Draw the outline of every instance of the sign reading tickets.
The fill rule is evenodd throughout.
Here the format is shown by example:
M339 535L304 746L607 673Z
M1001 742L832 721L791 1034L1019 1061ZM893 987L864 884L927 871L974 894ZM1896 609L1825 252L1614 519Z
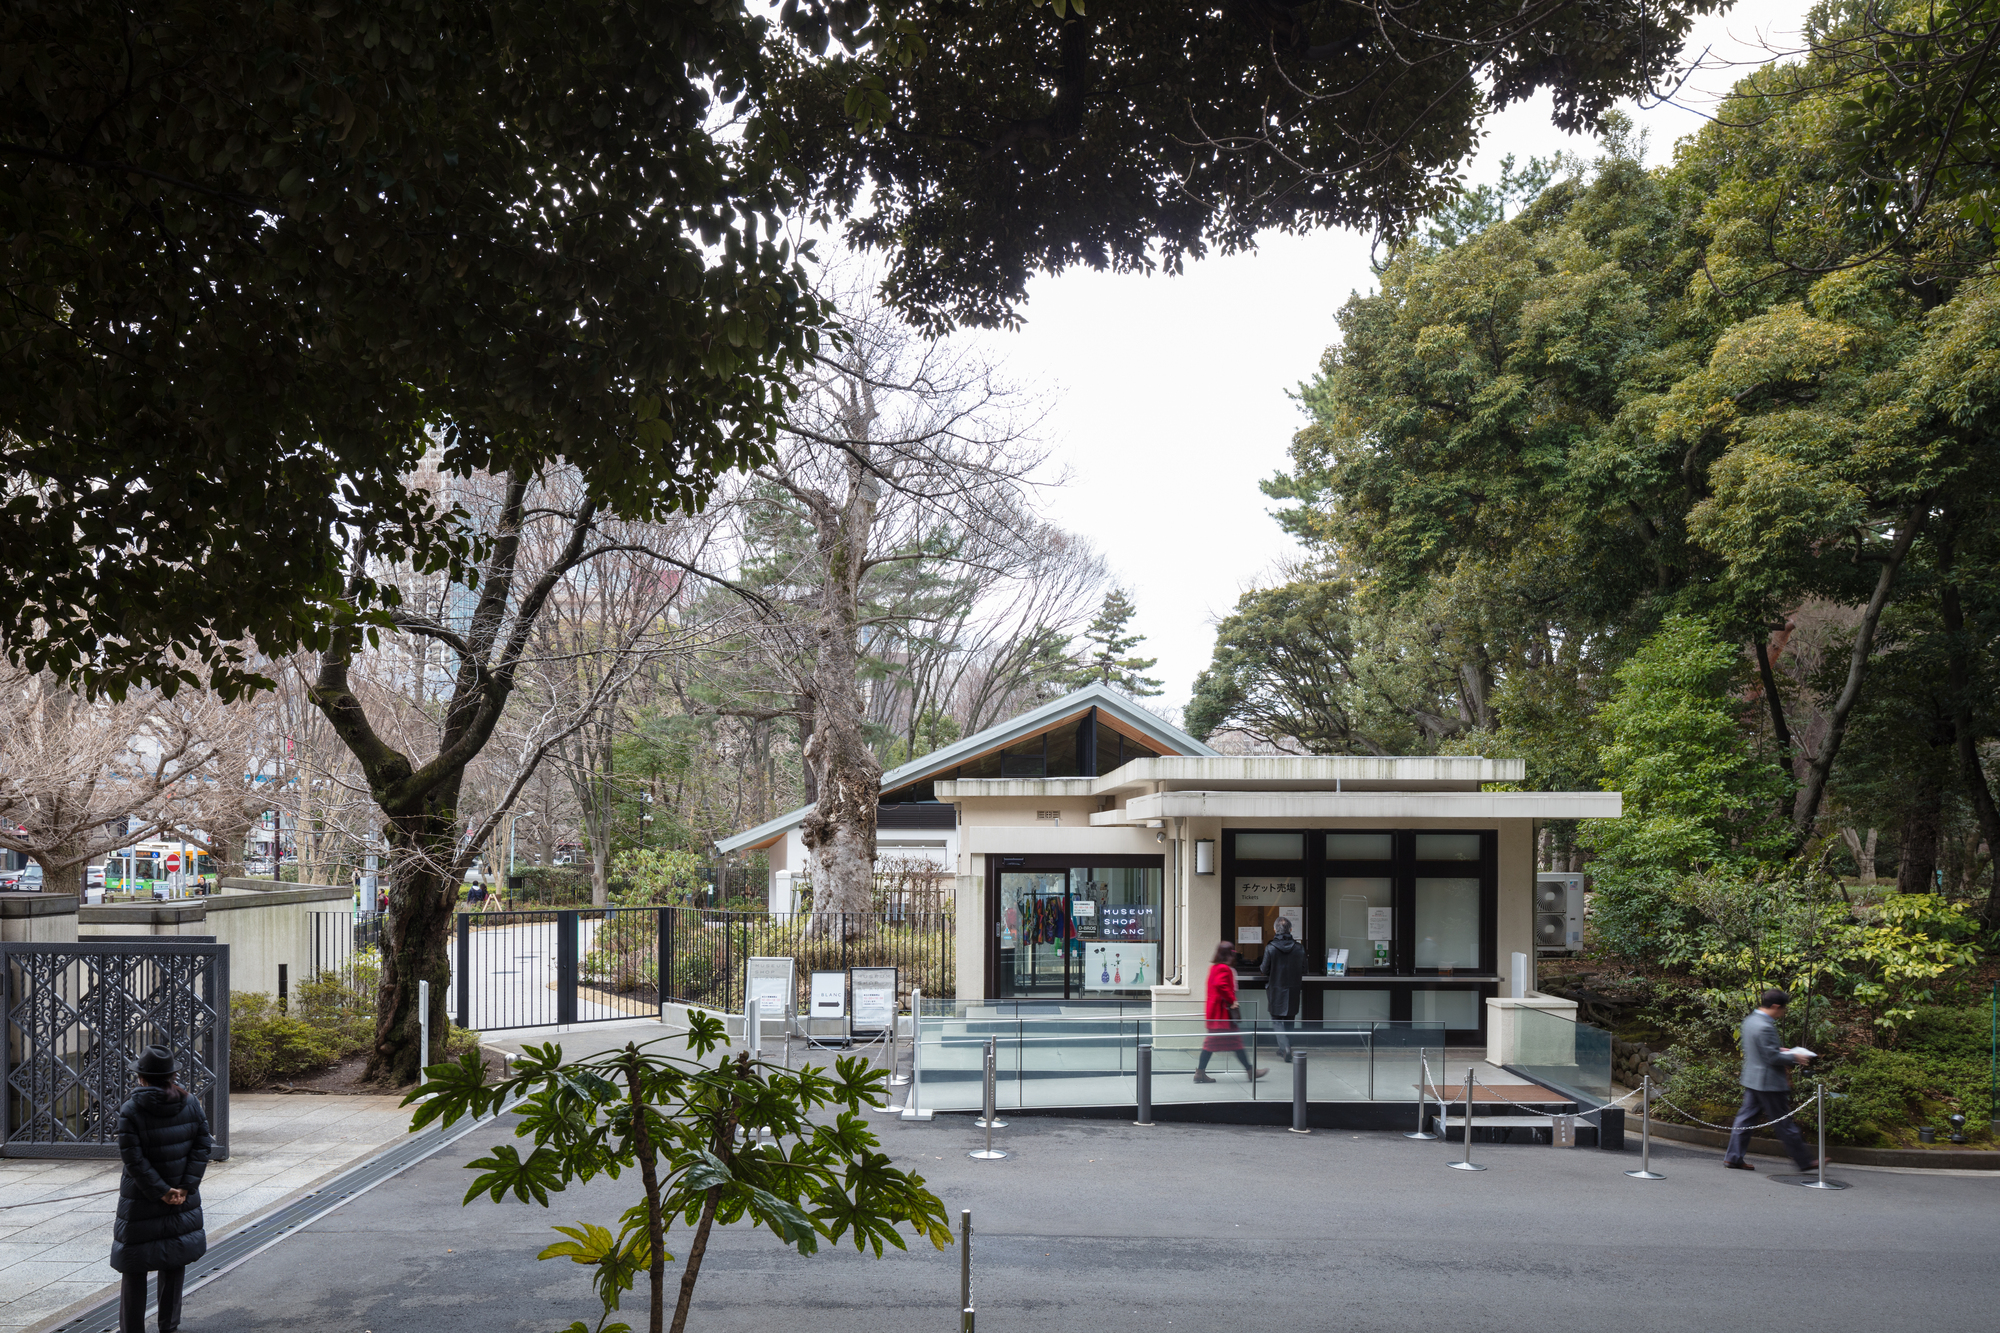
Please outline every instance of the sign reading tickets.
M1237 907L1295 906L1303 904L1303 879L1299 877L1244 877L1235 879L1235 902Z
M897 969L893 967L857 967L849 970L853 1009L851 1023L853 1030L876 1032L887 1030L894 1026L897 1006Z
M838 1019L846 1015L846 973L837 971L814 971L810 977L810 1017L816 1019Z

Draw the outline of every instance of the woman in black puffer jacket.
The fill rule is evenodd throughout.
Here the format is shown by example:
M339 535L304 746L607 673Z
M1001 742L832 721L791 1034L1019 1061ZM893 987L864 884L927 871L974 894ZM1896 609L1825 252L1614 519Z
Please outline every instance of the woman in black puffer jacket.
M124 1166L110 1262L122 1275L120 1333L143 1333L147 1272L159 1271L158 1313L160 1333L173 1333L179 1326L185 1266L205 1253L206 1239L198 1189L214 1146L200 1102L175 1082L172 1052L158 1045L147 1047L135 1066L142 1085L119 1110L118 1142Z

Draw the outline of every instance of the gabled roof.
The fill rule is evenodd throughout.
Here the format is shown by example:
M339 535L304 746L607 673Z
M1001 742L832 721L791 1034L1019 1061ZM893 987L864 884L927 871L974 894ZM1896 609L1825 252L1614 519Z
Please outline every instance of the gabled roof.
M1217 752L1105 685L1092 684L883 773L880 789L886 793L917 783L997 750L1082 717L1093 707L1116 729L1127 731L1171 755L1217 757ZM716 843L722 853L766 846L802 822L813 807L805 806Z

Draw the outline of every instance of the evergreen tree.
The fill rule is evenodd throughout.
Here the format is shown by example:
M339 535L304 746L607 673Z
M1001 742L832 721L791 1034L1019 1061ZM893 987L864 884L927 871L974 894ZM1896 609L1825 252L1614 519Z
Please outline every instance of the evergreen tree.
M1126 655L1144 639L1142 635L1126 633L1126 626L1137 610L1124 589L1114 588L1108 592L1098 614L1083 633L1087 643L1096 646L1081 663L1050 677L1071 690L1095 682L1111 686L1137 698L1161 694L1162 681L1141 674L1156 665L1157 659Z

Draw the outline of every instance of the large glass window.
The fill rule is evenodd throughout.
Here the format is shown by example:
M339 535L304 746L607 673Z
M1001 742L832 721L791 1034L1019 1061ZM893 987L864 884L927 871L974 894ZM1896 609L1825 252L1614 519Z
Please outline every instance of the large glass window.
M1392 991L1385 989L1362 989L1343 986L1327 987L1324 1002L1324 1019L1331 1020L1389 1021L1392 1017Z
M1000 997L1045 997L1054 999L1143 994L1160 981L1162 869L1155 867L1072 867L1002 870L998 876L994 994Z
M1328 951L1346 950L1348 970L1390 966L1394 907L1393 881L1389 878L1330 877L1326 880L1323 919Z
M1480 880L1476 878L1416 878L1412 935L1414 942L1414 966L1420 970L1434 968L1472 969L1478 967L1480 948Z
M1264 944L1273 938L1275 923L1281 916L1290 920L1294 935L1303 936L1304 879L1299 876L1238 876L1234 881L1235 941L1242 966L1257 967L1260 962ZM1239 854L1243 835L1239 835Z
M1305 859L1304 835L1299 833L1238 832L1234 840L1234 857L1239 860L1272 860L1295 861Z
M1412 1005L1411 1019L1418 1022L1442 1022L1448 1029L1477 1029L1480 1025L1480 997L1478 992L1470 990L1415 990L1411 996Z
M1474 832L1417 832L1415 836L1414 859L1418 861L1464 861L1475 862L1481 859L1481 836Z
M1325 852L1327 860L1348 860L1389 861L1393 855L1393 835L1389 833L1328 833L1326 837Z

